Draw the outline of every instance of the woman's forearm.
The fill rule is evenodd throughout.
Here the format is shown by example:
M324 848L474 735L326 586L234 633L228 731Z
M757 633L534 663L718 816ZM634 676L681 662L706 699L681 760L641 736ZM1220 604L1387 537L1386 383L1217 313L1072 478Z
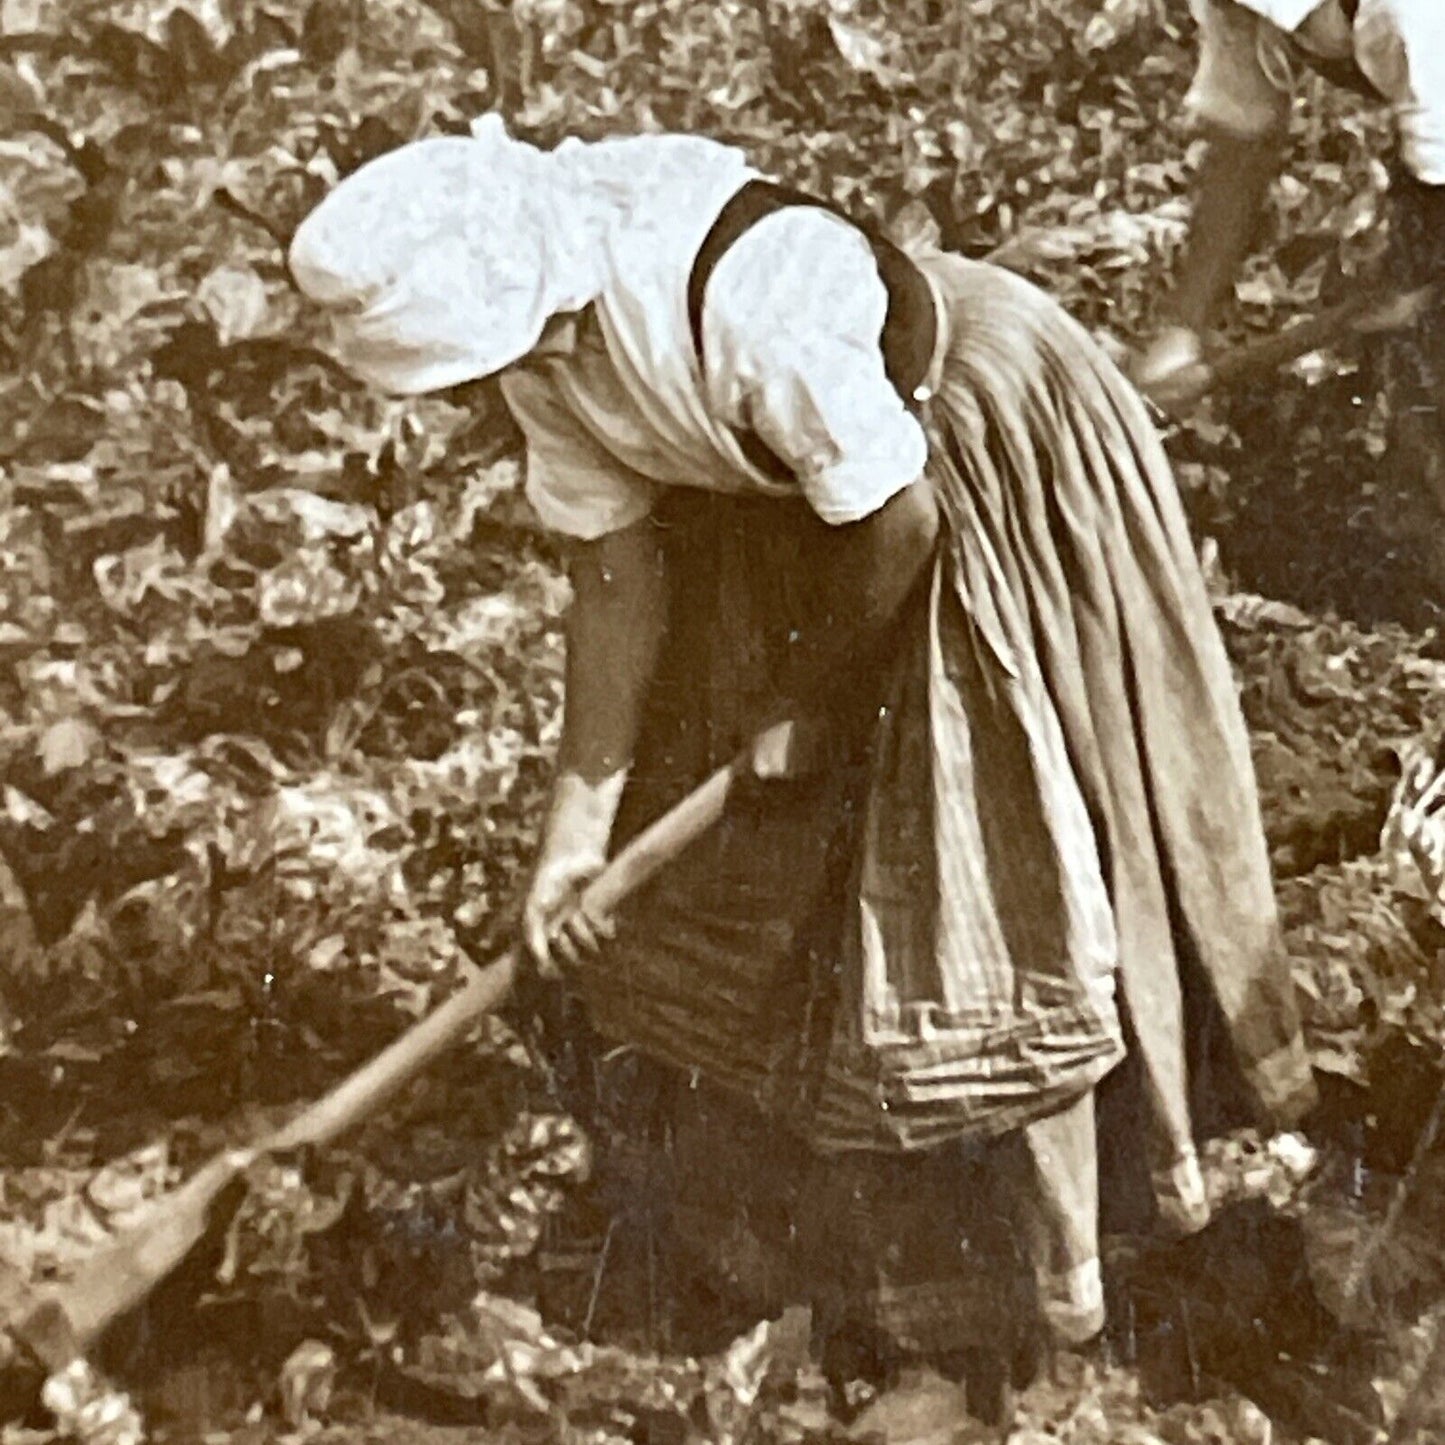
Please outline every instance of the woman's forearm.
M576 547L569 569L574 593L567 621L566 691L559 771L523 918L528 948L544 967L553 967L558 957L575 964L581 952L593 952L610 933L610 923L587 912L584 887L603 868L635 743L642 708L664 623L664 579L661 552L652 526L647 520Z
M574 596L568 617L564 727L559 759L561 770L594 785L625 771L631 762L644 697L650 681L665 620L665 581L662 555L655 528L648 520L576 547L569 567Z
M1273 138L1242 138L1221 134L1211 139L1197 185L1189 241L1169 309L1172 321L1199 334L1209 329L1255 241L1269 188L1279 170L1282 152L1280 142Z

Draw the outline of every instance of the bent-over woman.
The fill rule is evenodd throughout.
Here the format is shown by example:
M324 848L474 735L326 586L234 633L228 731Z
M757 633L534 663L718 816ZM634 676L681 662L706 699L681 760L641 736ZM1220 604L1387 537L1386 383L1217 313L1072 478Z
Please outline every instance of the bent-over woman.
M1099 1188L1132 1224L1197 1231L1209 1217L1195 1148L1202 1130L1245 1118L1270 1127L1296 1118L1310 1094L1242 719L1168 465L1139 398L1079 326L1023 279L949 254L907 255L817 200L769 182L736 150L696 136L657 135L536 150L487 118L469 136L420 140L372 162L341 183L298 230L290 262L300 288L335 313L337 353L359 376L395 394L434 391L495 374L526 439L527 494L542 521L572 541L565 718L555 789L525 915L532 949L574 983L600 1036L652 1061L651 1123L672 1154L677 1247L773 1297L808 1299L826 1345L860 1344L876 1359L972 1360L1038 1328L1075 1343L1100 1330ZM585 916L577 893L621 842L777 720L794 720L717 828L612 920Z

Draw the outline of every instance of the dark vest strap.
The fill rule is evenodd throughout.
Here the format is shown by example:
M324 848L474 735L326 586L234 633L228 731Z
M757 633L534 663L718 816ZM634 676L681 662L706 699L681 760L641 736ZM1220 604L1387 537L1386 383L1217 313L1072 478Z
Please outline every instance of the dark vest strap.
M1311 55L1301 48L1297 51L1304 65L1332 84L1360 95L1367 99L1377 103L1385 99L1369 79L1354 59L1330 59Z
M1384 99L1353 58L1329 59L1312 55L1301 47L1296 47L1296 52L1303 63L1330 83L1352 91L1374 101ZM1338 0L1340 10L1348 23L1353 27L1358 13L1359 0Z
M916 410L919 403L917 392L927 378L936 343L938 321L931 289L919 268L903 250L878 233L851 220L832 204L807 193L764 180L748 181L723 208L700 247L687 281L687 311L698 364L703 365L702 321L706 287L720 258L747 230L773 212L792 206L811 206L831 212L854 224L869 242L889 299L880 343L886 375L907 408ZM788 475L791 471L754 433L739 429L736 433L740 447L751 464L768 475Z

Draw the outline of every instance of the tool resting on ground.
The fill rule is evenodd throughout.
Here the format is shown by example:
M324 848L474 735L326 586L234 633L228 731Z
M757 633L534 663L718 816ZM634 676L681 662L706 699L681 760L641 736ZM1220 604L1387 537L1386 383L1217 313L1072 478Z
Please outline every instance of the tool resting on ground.
M217 1204L258 1160L328 1143L372 1116L405 1085L464 1037L479 1019L508 999L525 965L520 947L515 947L485 967L469 966L467 980L458 992L283 1127L251 1143L222 1151L172 1193L156 1201L142 1220L79 1267L68 1281L33 1291L2 1327L35 1363L51 1372L91 1349L109 1327L138 1306L204 1239L214 1220ZM629 843L585 890L583 904L594 915L605 916L719 820L736 781L755 772L769 737L781 729L769 729L737 759L717 772Z

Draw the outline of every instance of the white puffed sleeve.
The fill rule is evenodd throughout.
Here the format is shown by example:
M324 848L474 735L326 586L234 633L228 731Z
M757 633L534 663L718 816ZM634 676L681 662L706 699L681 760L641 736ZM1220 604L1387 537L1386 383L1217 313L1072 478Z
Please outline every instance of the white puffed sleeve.
M823 520L840 525L869 516L921 475L927 459L927 438L886 377L880 343L888 298L869 245L857 229L820 208L798 206L775 212L756 224L725 252L708 282L703 317L704 370L708 403L726 424L751 429L796 474L806 499Z
M1277 27L1242 6L1215 0L1190 0L1199 31L1199 56L1195 75L1185 103L1192 122L1242 138L1263 138L1279 134L1287 126L1293 87L1288 38Z
M1445 185L1445 4L1440 0L1362 0L1355 23L1355 54L1361 69L1394 108L1401 145L1402 158L1409 171L1425 184Z
M503 396L526 439L525 492L543 525L566 536L588 541L625 528L651 513L657 485L624 467L585 431L545 379L522 370L511 370L501 376Z

